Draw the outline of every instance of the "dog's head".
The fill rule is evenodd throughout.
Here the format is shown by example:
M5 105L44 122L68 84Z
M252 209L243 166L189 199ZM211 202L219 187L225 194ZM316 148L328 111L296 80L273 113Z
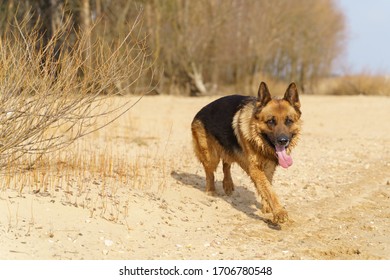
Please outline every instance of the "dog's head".
M254 112L255 126L256 134L261 137L262 141L267 149L272 149L277 156L279 164L284 168L288 168L292 163L292 159L289 152L295 144L300 131L300 118L301 114L299 97L297 88L295 83L291 83L288 87L282 99L272 99L267 86L264 82L261 82L258 92L258 95Z

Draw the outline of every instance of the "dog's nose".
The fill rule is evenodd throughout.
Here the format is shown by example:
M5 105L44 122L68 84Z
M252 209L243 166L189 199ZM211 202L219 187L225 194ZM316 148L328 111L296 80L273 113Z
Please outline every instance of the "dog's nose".
M280 145L285 146L289 143L289 138L286 136L279 136L277 139L277 143Z

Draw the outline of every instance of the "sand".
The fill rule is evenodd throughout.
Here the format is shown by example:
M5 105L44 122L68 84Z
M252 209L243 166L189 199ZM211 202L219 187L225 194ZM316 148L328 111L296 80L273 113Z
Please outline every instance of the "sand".
M360 259L390 259L390 124L390 98L357 96L302 96L303 130L300 142L292 154L295 163L288 169L277 168L274 180L274 189L289 213L291 221L276 228L269 224L270 215L261 213L259 199L249 178L239 167L234 166L232 172L236 188L231 197L224 195L221 184L222 174L220 165L216 176L218 197L210 197L204 193L205 179L202 168L192 152L190 124L195 113L203 106L217 97L203 97L195 98L168 96L150 96L142 99L135 107L113 124L79 142L75 153L79 156L93 154L101 158L108 154L107 165L114 161L111 175L96 171L71 169L66 176L53 172L47 174L48 189L39 191L27 180L22 182L15 179L11 187L3 187L0 194L0 259L188 259ZM19 184L26 185L21 191Z

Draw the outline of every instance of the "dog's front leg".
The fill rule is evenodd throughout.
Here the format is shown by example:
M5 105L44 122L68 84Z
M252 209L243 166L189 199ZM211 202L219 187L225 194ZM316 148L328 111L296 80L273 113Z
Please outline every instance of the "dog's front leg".
M275 193L272 189L271 184L264 171L260 169L256 164L250 164L248 170L249 175L254 183L256 187L258 193L261 197L264 203L264 207L267 208L269 207L273 215L273 223L283 223L288 221L288 214L286 210L282 207Z

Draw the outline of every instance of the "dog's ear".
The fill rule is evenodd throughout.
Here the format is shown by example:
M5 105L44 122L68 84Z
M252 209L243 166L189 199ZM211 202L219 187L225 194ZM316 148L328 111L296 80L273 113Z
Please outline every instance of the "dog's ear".
M299 111L300 107L300 104L298 92L296 84L293 81L288 87L286 91L283 99L289 102L295 109Z
M264 106L270 101L271 101L271 95L265 82L261 82L258 91L258 100L259 107L263 107Z

